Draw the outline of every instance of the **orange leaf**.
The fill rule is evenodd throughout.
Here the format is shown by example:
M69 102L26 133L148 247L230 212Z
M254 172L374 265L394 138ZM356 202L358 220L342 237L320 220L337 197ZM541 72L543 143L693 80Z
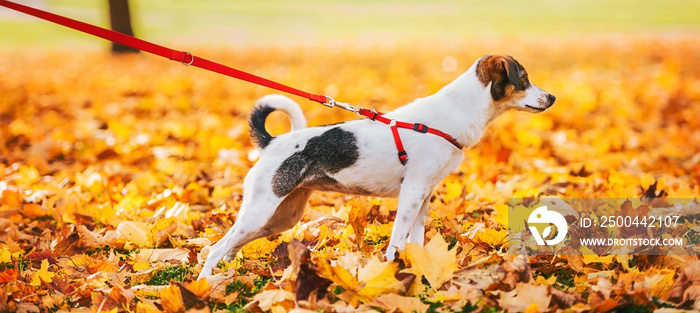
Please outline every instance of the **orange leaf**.
M196 281L194 281L188 285L187 284L187 289L188 289L198 297L204 299L208 298L210 294L212 289L207 280L205 279L200 279Z
M161 303L163 310L167 313L175 313L185 309L183 301L179 287L171 285L164 289L160 293L161 299Z
M47 212L43 210L39 204L35 203L27 203L23 205L21 213L24 216L28 218L33 219L47 215Z

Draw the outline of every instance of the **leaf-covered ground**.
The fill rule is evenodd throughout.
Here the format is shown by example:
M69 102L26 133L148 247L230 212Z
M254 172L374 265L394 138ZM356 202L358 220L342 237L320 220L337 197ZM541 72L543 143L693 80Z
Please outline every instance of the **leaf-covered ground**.
M261 311L387 312L606 311L643 312L700 308L700 263L696 256L576 257L507 256L506 215L508 197L696 197L700 196L700 40L696 37L606 37L593 39L532 39L398 45L287 47L192 51L199 55L309 91L325 93L345 102L386 111L434 92L468 68L475 59L486 53L510 53L527 68L532 82L557 96L556 106L540 115L510 111L491 126L480 144L468 151L459 171L448 177L433 196L425 233L427 246L408 245L396 264L382 260L395 215L396 200L318 193L310 201L304 220L290 231L254 242L242 249L236 262L220 265L212 279L195 281L208 250L234 222L241 202L242 180L253 163L245 116L256 99L273 91L147 55L113 57L103 52L18 50L0 52L0 287L0 311L157 312ZM349 120L357 116L299 99L311 126ZM286 132L289 124L278 114L267 124L274 134ZM697 236L697 224L690 235Z

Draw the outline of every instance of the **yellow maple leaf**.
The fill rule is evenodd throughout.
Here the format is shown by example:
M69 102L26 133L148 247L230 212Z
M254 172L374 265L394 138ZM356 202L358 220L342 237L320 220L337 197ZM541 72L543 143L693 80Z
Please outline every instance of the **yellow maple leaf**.
M456 249L448 250L448 245L439 233L424 247L416 243L410 243L406 245L406 254L411 264L411 267L417 276L423 275L434 289L438 289L446 282L452 279L453 273L456 266Z
M462 236L468 237L472 242L477 243L484 243L492 246L497 245L504 243L507 234L507 230L503 229L499 231L491 228L486 228L486 224L480 222L475 224L466 232Z
M351 274L348 270L342 267L332 267L329 263L324 261L317 262L318 273L334 282L346 290L358 290L358 283L356 277Z
M502 204L494 204L494 211L491 215L491 218L501 225L501 226L506 227L508 226L508 205L504 204L500 203Z
M174 285L171 285L163 289L160 293L162 309L167 313L173 313L181 311L184 311L184 305L182 297L181 292L178 286Z
M506 241L506 237L508 232L504 229L500 230L497 230L489 228L484 228L478 231L474 237L474 242L478 243L482 243L494 246L504 243Z
M553 275L549 278L548 279L543 276L539 275L535 280L533 283L535 285L554 285L557 279L558 278L554 275Z
M212 288L211 287L206 279L200 279L196 281L194 281L188 285L187 284L187 289L191 291L193 293L198 297L204 299L208 297L209 297Z
M443 196L443 201L448 202L456 198L461 196L464 189L464 187L459 179L455 178L451 178L447 180L446 179L445 186L447 190Z
M268 311L274 306L284 302L290 301L293 308L294 306L293 301L295 300L295 296L292 292L282 289L273 289L271 290L265 290L260 293L255 295L253 299L258 301L258 306L264 311Z
M584 246L582 246L578 249L580 250L583 256L583 263L585 264L596 263L612 263L615 256L611 255L607 256L599 256L594 252L588 248Z
M133 242L136 246L140 247L144 247L147 245L150 235L152 225L146 223L134 221L121 221L118 226L116 230L120 237L124 238L128 241Z
M133 264L133 270L138 272L139 271L147 270L151 268L151 267L148 262L142 261L138 261Z
M395 278L395 274L398 268L398 264L393 262L381 262L377 257L373 257L365 266L358 269L359 293L364 296L376 296L387 293L393 293L405 291L402 283Z
M279 244L279 242L271 241L266 238L260 238L248 244L241 248L242 254L249 258L254 259L263 257L272 253Z
M41 264L40 270L36 272L32 279L31 284L35 286L40 286L42 281L48 283L52 282L53 278L56 274L48 271L48 260L44 259Z
M0 263L11 263L12 261L11 257L12 255L9 249L4 249L0 250Z
M145 302L141 301L137 304L135 311L135 312L146 313L160 313L163 311L159 310L155 305Z
M361 302L361 296L357 293L358 287L358 282L356 277L351 274L348 270L342 267L336 267L332 266L326 261L320 261L317 263L318 273L322 276L330 280L337 285L343 288L346 291L340 295L342 299L348 302L355 307Z

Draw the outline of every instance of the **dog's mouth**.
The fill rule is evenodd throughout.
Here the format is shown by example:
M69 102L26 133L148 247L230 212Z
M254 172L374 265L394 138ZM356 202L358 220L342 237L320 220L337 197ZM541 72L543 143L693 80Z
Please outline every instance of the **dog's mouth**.
M528 108L541 112L546 110L547 108L548 107L542 108L536 107L529 105L524 105Z

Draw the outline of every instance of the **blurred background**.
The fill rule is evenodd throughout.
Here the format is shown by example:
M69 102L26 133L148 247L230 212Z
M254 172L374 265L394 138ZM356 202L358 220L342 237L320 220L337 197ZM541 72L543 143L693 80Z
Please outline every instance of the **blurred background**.
M152 0L148 1L130 0L133 28L137 36L163 44L222 46L236 47L256 45L317 45L321 42L328 45L340 42L362 45L369 43L398 44L405 42L428 41L459 41L494 37L587 36L595 34L645 34L697 32L700 28L700 0L628 0L608 1L604 0L462 1L373 1L367 0L289 1ZM24 46L97 48L105 45L103 41L3 8L0 11L0 48ZM109 0L32 0L19 2L101 26L109 26Z

